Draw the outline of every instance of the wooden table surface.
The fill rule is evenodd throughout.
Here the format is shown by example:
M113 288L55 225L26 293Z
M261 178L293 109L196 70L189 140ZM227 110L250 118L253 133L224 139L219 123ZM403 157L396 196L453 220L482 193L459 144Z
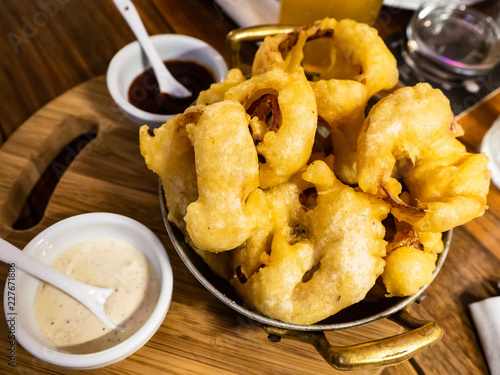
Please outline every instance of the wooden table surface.
M270 343L261 328L227 308L202 288L186 269L173 250L163 225L159 206L156 177L146 169L138 151L137 129L125 120L114 118L103 77L113 54L135 39L111 1L41 0L0 1L0 157L5 163L0 165L0 236L21 247L47 226L66 217L85 212L105 211L123 214L142 222L156 232L167 248L174 271L174 293L171 308L161 328L146 346L122 362L90 373L249 374L300 374L335 373L309 345L283 340L279 343ZM450 253L440 273L425 293L426 299L410 308L415 317L436 321L445 331L443 339L429 350L400 365L381 369L382 374L486 374L488 370L468 308L469 304L497 294L496 284L500 279L500 193L493 185L489 195L489 209L484 216L454 230ZM193 36L206 41L226 56L225 35L236 26L214 1L192 0L175 1L134 0L150 34L175 33ZM462 140L472 151L478 151L482 137L500 113L500 95L494 95L458 119L466 133ZM10 366L7 357L9 341L7 323L0 318L0 374L69 373L63 369L49 365L35 358L18 345L15 354L15 367ZM382 322L372 326L329 335L332 341L351 343L379 337L395 330L392 322ZM376 25L384 37L400 29L407 22L410 12L384 7ZM64 174L57 168L44 172L63 147L67 152L57 162L65 167L70 158L73 162ZM7 276L7 265L0 264L0 298ZM72 153L94 137L94 146L75 157ZM80 134L78 144L62 147Z

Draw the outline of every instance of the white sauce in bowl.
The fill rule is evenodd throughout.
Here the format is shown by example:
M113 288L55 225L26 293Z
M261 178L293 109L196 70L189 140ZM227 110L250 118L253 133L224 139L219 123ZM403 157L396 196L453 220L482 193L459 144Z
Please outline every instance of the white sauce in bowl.
M120 331L109 328L96 317L84 306L70 296L49 284L41 282L36 292L34 306L35 316L42 332L49 342L61 350L76 354L93 353L107 349L122 342L136 332L147 320L153 311L160 295L160 284L155 270L147 258L126 241L108 238L99 238L85 241L66 250L53 261L52 267L79 281L95 286L115 289L104 305L106 313L113 322L124 325L124 329Z

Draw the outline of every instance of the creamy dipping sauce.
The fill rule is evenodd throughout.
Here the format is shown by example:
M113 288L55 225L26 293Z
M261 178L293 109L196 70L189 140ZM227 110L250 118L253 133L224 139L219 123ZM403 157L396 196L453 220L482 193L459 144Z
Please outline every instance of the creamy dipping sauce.
M77 354L93 353L107 349L125 340L137 331L151 315L159 298L160 290L159 280L154 268L146 257L126 241L108 238L101 238L84 241L66 250L53 261L52 267L79 281L99 287L115 289L104 305L106 313L113 322L124 325L124 329L120 331L111 329L103 323L87 308L67 294L47 283L41 282L36 292L34 306L35 316L43 334L53 345L64 351Z

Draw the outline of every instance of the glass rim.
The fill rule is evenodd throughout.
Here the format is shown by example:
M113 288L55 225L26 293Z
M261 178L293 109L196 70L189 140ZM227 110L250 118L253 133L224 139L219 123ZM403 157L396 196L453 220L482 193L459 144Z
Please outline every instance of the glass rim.
M465 5L456 3L446 4L437 4L433 3L423 7L414 13L406 29L406 48L411 56L413 54L418 54L420 58L429 60L439 67L453 72L460 75L472 76L486 73L500 63L500 26L489 16L485 16L480 12ZM463 14L466 10L471 14L482 21L482 22L495 37L496 41L497 51L493 54L489 53L484 62L471 64L462 62L445 56L428 47L427 45L414 31L417 25L423 22L428 15L435 15L435 11L439 9L443 10L443 14L451 14L457 11Z

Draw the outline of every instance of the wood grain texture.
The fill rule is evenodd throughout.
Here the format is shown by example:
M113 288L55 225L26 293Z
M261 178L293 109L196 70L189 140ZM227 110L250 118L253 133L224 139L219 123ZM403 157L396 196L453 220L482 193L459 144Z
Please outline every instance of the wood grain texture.
M172 305L162 327L147 345L126 360L101 370L82 372L96 374L317 374L339 373L328 366L310 346L289 340L273 343L268 341L262 328L242 317L218 301L199 284L184 266L172 248L163 225L159 206L156 176L147 170L139 153L137 128L121 117L106 91L103 78L110 60L119 49L135 39L110 0L39 0L0 1L0 114L0 236L21 247L47 226L66 217L85 212L101 211L114 212L137 219L153 230L165 245L173 266L175 283ZM411 307L417 317L436 321L445 331L442 341L431 349L400 365L369 372L369 374L484 374L488 371L468 309L469 303L498 294L495 284L500 278L500 191L492 185L488 199L489 209L485 215L455 230L448 258L422 303ZM225 55L225 35L237 25L211 0L133 0L150 33L181 33L205 40ZM75 136L93 128L98 128L97 137L78 153L56 186L40 223L30 229L14 230L12 226L33 186L58 152ZM462 140L471 151L478 151L483 136L500 113L500 94L496 93L458 119L466 132ZM2 351L7 349L7 324L0 319L0 374L65 374L78 373L51 366L35 358L18 346L15 369L9 367ZM367 326L345 331L328 333L328 338L336 344L346 345L388 336L401 331L394 323L383 320ZM384 37L402 29L412 13L384 7L375 25ZM0 298L8 266L0 264Z
M90 0L81 2L77 0L17 0L0 2L0 50L2 54L0 65L0 86L2 90L2 115L0 121L0 144L4 142L29 116L58 95L91 78L105 73L111 59L118 50L136 39L111 0ZM236 25L216 7L213 1L190 0L186 1L167 1L135 0L134 3L150 34L177 33L197 37L206 41L225 55L224 41L227 33Z

